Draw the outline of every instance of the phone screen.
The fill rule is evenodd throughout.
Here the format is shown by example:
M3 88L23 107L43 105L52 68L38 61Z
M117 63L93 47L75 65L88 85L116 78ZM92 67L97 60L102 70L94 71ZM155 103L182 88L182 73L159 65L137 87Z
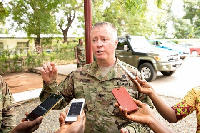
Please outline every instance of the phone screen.
M33 120L40 116L43 116L44 115L53 107L63 98L62 96L54 94L51 95L43 102L34 109L27 117L29 120Z
M79 111L81 111L83 102L75 102L71 104L70 109L67 116L71 117L80 115L81 112Z

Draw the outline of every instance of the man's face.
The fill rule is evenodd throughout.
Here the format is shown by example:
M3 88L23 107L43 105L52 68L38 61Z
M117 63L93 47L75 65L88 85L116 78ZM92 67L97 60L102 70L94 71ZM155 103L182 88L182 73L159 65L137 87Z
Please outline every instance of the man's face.
M83 40L81 38L80 43L81 44L83 44Z
M105 60L109 61L111 59L115 58L115 50L117 46L118 41L117 40L113 35L113 29L109 26L103 25L105 26L101 26L95 27L93 28L91 34L91 39L92 49L95 56L98 62L98 60L102 60L106 61Z

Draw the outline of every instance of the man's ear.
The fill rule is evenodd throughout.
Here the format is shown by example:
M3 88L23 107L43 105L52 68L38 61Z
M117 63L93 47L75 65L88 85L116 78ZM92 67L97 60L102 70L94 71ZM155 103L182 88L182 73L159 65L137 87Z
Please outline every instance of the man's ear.
M117 49L118 40L117 38L115 41L115 46Z

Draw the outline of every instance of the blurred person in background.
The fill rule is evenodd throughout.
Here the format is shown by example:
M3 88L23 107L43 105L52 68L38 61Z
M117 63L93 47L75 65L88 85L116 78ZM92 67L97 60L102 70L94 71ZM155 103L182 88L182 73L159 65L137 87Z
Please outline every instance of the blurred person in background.
M74 47L75 55L75 59L77 59L77 68L82 66L83 67L86 63L85 50L85 46L83 44L83 39L79 39L79 44Z
M15 121L16 119L14 109L14 100L7 84L4 80L2 76L0 74L0 124L1 122L0 132L7 133L5 132L10 132L12 128L13 129L16 126Z

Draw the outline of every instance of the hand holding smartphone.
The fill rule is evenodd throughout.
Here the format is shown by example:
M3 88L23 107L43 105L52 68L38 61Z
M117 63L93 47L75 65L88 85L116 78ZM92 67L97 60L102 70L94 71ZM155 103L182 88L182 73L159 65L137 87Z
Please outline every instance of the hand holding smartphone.
M71 102L70 108L67 114L67 117L65 118L65 122L69 122L70 123L76 121L77 121L78 114L79 115L80 115L83 109L85 101L85 99L72 99Z
M112 90L112 93L120 106L121 106L124 111L126 107L127 109L127 111L128 113L133 111L137 109L138 108L136 104L131 97L127 91L124 87L119 87L121 88L116 88Z
M27 115L27 119L32 120L30 121L34 120L40 116L44 116L49 111L57 104L63 99L63 96L54 94L51 94L48 98L35 108L31 113Z

